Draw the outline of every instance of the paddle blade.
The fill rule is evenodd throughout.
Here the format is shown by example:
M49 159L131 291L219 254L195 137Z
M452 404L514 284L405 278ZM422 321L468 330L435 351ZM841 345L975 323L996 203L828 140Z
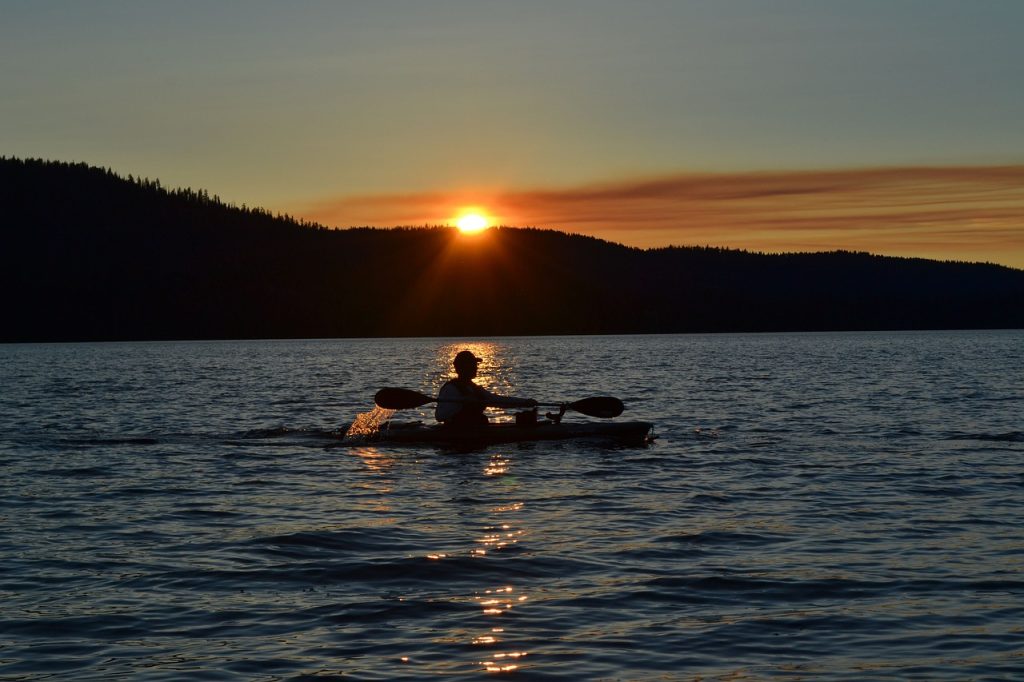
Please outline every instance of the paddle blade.
M429 396L410 390L399 388L383 388L376 393L374 399L375 404L382 408L395 410L416 408L436 400Z
M603 418L613 418L621 415L624 409L624 404L620 399L613 397L590 397L571 403L568 407L573 410L589 416Z

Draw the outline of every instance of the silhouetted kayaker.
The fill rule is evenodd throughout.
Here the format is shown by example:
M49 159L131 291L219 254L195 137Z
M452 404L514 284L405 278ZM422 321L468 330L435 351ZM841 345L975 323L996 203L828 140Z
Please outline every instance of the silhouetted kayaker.
M484 413L485 407L534 407L538 405L537 400L502 396L493 393L474 383L480 359L467 350L463 350L456 355L453 362L457 377L446 382L439 391L435 418L447 425L459 427L486 425L488 420Z

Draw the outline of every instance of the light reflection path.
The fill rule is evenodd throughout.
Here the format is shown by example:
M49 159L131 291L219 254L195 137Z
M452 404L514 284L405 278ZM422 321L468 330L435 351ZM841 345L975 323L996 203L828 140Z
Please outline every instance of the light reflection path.
M434 358L433 367L429 380L429 387L425 387L426 391L436 395L447 380L454 377L453 360L456 354L463 350L468 350L481 359L475 383L490 391L503 395L517 395L523 388L517 376L518 359L506 344L491 342L458 342L439 346ZM487 415L500 421L505 417L492 410Z
M507 673L520 669L522 660L529 652L520 649L508 648L509 634L506 627L508 614L528 601L528 595L521 593L515 586L507 585L485 587L472 597L479 607L484 622L478 634L471 639L471 643L481 651L477 661L481 670L490 673ZM520 501L508 501L492 507L482 536L475 539L476 547L472 550L473 554L486 560L491 553L499 553L517 544L526 532L516 522L525 504ZM516 479L510 475L512 461L504 455L495 454L490 456L483 469L485 487L489 489L499 486L513 493L517 486Z
M473 614L455 628L434 639L434 643L450 651L453 643L463 643L455 649L462 652L446 664L436 659L436 654L424 653L419 656L401 655L395 658L403 667L421 665L433 659L433 672L459 670L490 674L523 672L528 651L515 645L513 612L529 604L529 596L519 587L507 583L483 585L469 594L453 595L452 602L473 604ZM472 534L457 542L422 555L428 560L441 562L469 555L479 561L501 561L500 555L515 547L528 532L519 524L525 505L519 498L519 481L512 472L513 460L505 454L490 453L473 464L476 471L466 482L477 488L472 497L491 501L474 513L483 515L473 526ZM374 447L360 447L352 449L372 475L365 487L377 504L370 511L388 514L394 511L387 502L394 489L393 469L397 463L396 455ZM468 651L472 658L459 660Z

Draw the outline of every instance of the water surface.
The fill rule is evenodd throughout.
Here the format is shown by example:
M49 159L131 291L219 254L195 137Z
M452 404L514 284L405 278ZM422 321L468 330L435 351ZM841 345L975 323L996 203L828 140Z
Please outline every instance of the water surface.
M0 675L12 679L408 679L505 676L526 679L1009 679L1024 676L1024 331L907 333L143 343L0 346L0 601ZM654 421L659 440L649 447L535 442L455 454L434 448L340 446L336 431L371 406L373 392L389 384L432 393L447 376L450 357L464 347L485 358L480 380L495 390L554 402L610 393L627 402L624 418ZM429 410L401 416L430 420Z

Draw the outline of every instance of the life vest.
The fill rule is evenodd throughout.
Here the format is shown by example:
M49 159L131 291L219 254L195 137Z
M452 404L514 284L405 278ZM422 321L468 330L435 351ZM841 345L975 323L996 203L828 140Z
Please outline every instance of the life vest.
M484 414L486 406L479 398L475 386L472 382L456 378L448 382L455 386L464 401L457 414L445 423L456 426L473 426L487 424L488 420Z

